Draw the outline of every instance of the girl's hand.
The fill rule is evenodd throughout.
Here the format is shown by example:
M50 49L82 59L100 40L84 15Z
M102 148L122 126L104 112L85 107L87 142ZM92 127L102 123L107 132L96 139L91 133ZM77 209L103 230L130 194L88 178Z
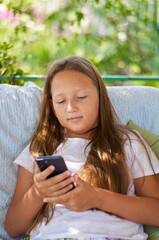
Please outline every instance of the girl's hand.
M55 169L54 166L51 166L42 172L39 169L36 163L35 164L35 168L33 180L34 180L33 188L34 190L34 196L40 200L43 201L44 198L49 197L59 196L66 193L67 192L72 188L72 184L73 179L71 176L71 172L68 170L54 177L52 177L48 179L46 179L54 170Z
M84 181L76 174L75 173L74 180L76 186L75 189L64 194L53 197L47 198L44 199L44 202L53 203L63 204L64 205L70 210L78 212L83 211L97 207L95 206L96 194L96 189L93 187L88 183Z

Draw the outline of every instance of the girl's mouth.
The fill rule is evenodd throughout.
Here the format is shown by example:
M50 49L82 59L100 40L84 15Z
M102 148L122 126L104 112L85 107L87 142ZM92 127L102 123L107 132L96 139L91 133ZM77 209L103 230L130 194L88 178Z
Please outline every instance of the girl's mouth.
M79 117L73 117L66 119L69 121L75 122L78 121L84 117L81 116L77 116Z

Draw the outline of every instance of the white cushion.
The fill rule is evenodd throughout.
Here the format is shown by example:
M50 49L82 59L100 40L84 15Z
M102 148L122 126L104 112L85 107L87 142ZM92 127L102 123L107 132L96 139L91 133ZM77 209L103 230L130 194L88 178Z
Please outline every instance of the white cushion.
M158 88L143 86L127 86L125 87L108 87L108 91L114 107L121 121L124 125L126 125L130 119L134 121L134 123L147 130L159 135L159 90Z
M0 84L0 161L1 165L0 170L0 238L5 239L10 239L5 230L4 229L4 221L8 205L9 205L14 189L16 182L16 168L12 165L13 162L24 148L29 142L35 130L38 120L39 116L41 97L42 93L42 89L36 85L32 83L26 83L24 87L18 86L14 86L6 84Z

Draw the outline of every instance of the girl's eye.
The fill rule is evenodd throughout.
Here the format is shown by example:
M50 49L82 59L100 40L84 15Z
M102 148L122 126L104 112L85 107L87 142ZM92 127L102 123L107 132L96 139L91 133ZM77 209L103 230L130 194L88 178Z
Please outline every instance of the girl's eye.
M81 97L77 97L77 99L84 99L88 96L79 96Z
M61 100L63 101L58 101L57 104L61 104L65 102L65 100Z

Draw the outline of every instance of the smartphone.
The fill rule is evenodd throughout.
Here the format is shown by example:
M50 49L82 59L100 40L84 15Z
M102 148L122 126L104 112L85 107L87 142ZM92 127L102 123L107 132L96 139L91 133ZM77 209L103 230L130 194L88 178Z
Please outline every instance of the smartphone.
M51 165L53 165L55 168L53 172L47 177L47 179L51 177L55 176L61 173L62 173L68 169L62 156L39 156L41 157L37 157L35 160L37 163L40 170L43 171ZM72 189L75 187L74 183L71 184L73 184L73 188Z

